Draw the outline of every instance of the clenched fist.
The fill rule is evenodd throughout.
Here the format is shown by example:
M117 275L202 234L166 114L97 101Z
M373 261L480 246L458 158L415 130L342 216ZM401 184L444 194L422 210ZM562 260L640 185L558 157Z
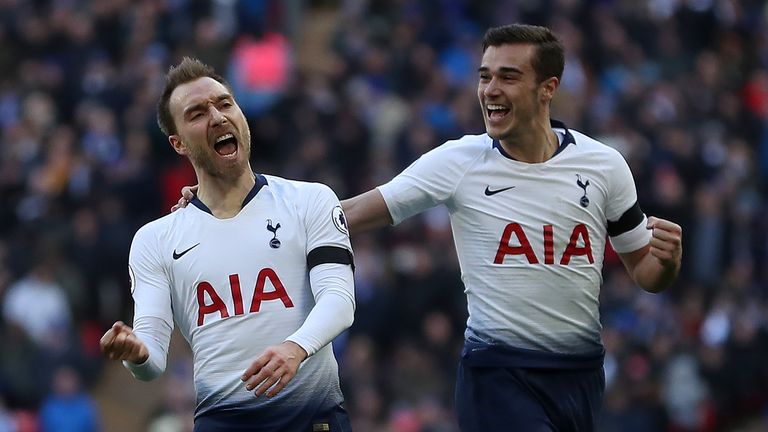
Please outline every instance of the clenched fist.
M650 216L648 220L647 228L652 230L652 237L650 241L650 253L660 261L663 266L670 268L679 269L682 255L682 228L677 224L667 220Z
M100 347L102 352L111 360L126 360L135 364L141 364L148 360L149 354L146 345L134 335L131 327L118 320L102 337L100 341Z

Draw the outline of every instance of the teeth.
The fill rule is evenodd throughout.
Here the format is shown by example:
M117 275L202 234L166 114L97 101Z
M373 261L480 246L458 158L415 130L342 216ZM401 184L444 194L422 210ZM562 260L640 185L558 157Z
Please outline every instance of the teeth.
M506 107L502 105L490 105L490 104L486 106L488 110L502 110L506 109Z
M228 133L221 136L216 139L216 143L218 143L226 139L233 138L234 138L234 135L232 133Z

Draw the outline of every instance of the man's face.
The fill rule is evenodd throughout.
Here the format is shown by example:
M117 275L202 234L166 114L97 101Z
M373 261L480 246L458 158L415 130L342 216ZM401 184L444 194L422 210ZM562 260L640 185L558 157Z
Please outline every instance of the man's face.
M482 111L487 133L494 139L503 140L525 133L525 129L531 126L546 104L542 104L543 85L539 84L531 62L537 50L533 44L507 44L498 46L489 46L483 55L479 72L478 96Z
M243 171L249 169L250 147L250 132L244 115L229 91L224 85L209 77L203 77L176 87L170 97L169 108L178 132L168 138L177 153L188 156L193 165L207 174L218 178L235 179L242 175Z

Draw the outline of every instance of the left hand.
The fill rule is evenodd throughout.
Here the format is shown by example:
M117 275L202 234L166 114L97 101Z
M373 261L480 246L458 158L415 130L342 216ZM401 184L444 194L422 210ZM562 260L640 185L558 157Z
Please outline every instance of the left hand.
M678 269L681 263L682 251L682 229L679 225L667 220L658 218L651 216L648 220L647 228L652 230L652 237L650 241L650 253L660 261L662 265L667 268Z
M307 352L297 344L291 341L286 341L281 344L269 347L261 354L241 376L241 380L246 382L246 389L250 391L256 389L255 393L257 397L265 393L267 397L272 397L278 394L296 374L301 363L307 356Z
M181 191L181 196L177 204L173 205L171 209L171 213L181 208L185 208L194 197L200 185L198 184L191 186L184 186Z

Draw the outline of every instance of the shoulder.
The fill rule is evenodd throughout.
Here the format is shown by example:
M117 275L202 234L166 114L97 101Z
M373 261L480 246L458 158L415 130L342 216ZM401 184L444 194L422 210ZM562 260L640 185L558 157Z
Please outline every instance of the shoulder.
M295 198L310 197L321 195L327 195L336 196L330 187L322 183L316 182L311 182L288 179L281 177L270 175L264 175L269 189L275 195Z
M575 149L581 154L595 159L596 162L620 163L623 164L625 163L623 155L616 149L596 139L578 131L571 129L568 130L574 138L575 145Z
M137 237L143 237L155 235L168 231L171 227L176 219L183 213L192 210L190 209L184 208L146 223L138 229L135 235Z
M188 208L183 208L147 223L138 229L135 234L133 240L133 247L142 245L155 244L168 236L172 233L174 228L180 220L189 216L196 209Z
M422 161L429 161L446 165L457 165L464 166L482 155L487 154L493 151L493 140L486 134L480 135L466 135L458 139L447 141L424 154L418 159Z
M449 140L432 150L431 152L437 152L447 154L456 157L473 157L482 152L492 150L493 146L493 140L486 134L482 134L480 135L466 135L454 140Z
M293 180L275 176L265 176L269 185L268 189L278 207L282 208L291 213L295 214L299 217L310 218L319 212L326 211L336 206L340 206L338 197L329 186L322 183Z

